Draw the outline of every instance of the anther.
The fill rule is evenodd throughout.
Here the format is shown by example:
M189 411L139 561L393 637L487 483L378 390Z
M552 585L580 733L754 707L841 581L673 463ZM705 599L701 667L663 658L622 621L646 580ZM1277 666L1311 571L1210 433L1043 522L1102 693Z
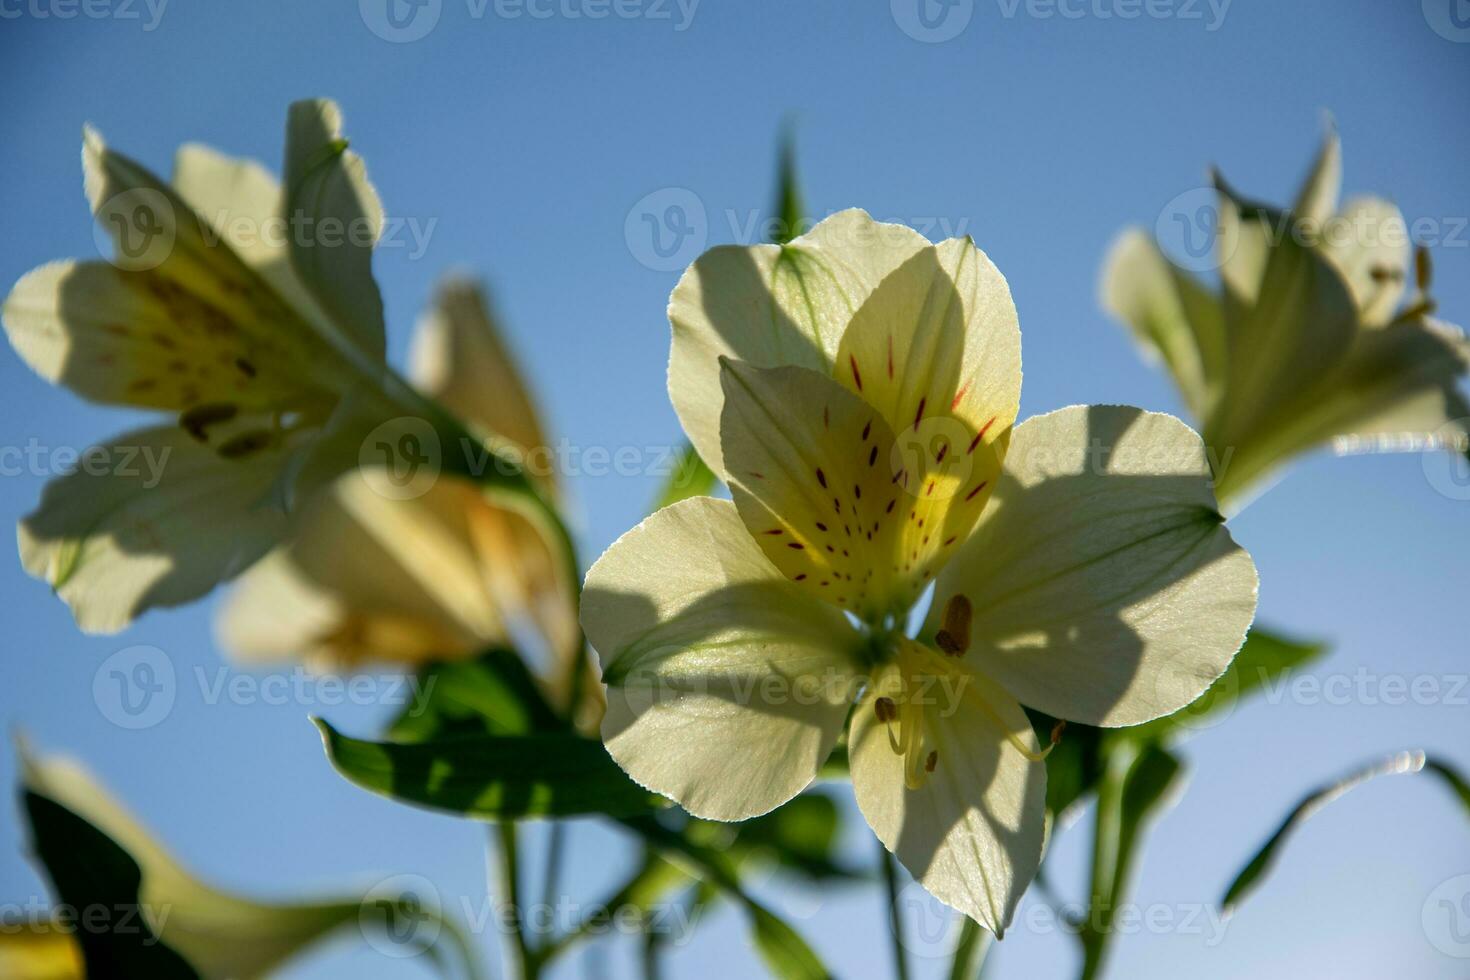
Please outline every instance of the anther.
M885 723L893 721L897 715L897 709L896 705L892 699L885 697L880 697L875 700L874 705L875 714L878 720Z
M930 773L934 772L937 765L937 751L931 751L928 755L925 761L924 768L926 772Z
M943 626L935 638L936 645L948 656L957 657L962 655L969 649L972 614L972 606L967 597L958 593L947 602L944 613Z

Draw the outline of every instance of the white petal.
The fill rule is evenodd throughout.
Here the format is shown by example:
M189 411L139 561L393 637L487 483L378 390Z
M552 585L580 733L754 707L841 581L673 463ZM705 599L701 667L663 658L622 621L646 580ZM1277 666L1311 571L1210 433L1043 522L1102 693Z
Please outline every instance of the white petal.
M1097 725L1132 725L1176 710L1197 698L1223 671L1241 645L1256 608L1257 577L1250 556L1232 541L1210 491L1210 467L1200 437L1174 417L1115 406L1076 406L1031 419L1016 429L1004 480L968 542L940 577L928 628L935 629L950 597L962 593L971 601L973 643L967 655L1022 702L1061 718Z
M224 459L174 426L134 431L83 454L78 470L48 483L38 509L21 521L18 531L21 562L30 574L48 581L71 607L79 626L89 632L115 632L150 607L182 605L209 592L215 585L238 574L264 554L283 533L287 516L271 503L271 491L290 446L268 446L240 459Z
M1405 291L1410 270L1411 245L1407 226L1399 209L1389 201L1373 197L1351 198L1324 232L1324 252L1342 274L1360 311L1364 326L1382 326L1391 320Z
M674 799L698 817L739 821L771 810L808 786L836 743L850 702L859 636L837 609L807 596L781 576L748 535L732 503L701 496L666 507L620 538L588 572L581 621L600 658L609 691L602 736L613 758L640 784Z
M382 301L371 267L372 252L384 225L383 208L360 157L348 148L341 131L341 112L333 101L318 99L292 103L288 117L284 171L288 219L301 222L304 230L290 234L288 245L293 269L340 330L376 361L383 359L385 340Z
M685 431L704 460L723 477L725 472L719 440L719 420L723 402L718 361L723 355L761 367L791 365L829 371L843 331L868 296L891 272L928 245L922 236L904 226L874 222L865 212L856 209L836 213L787 245L723 246L707 251L683 275L670 298L669 317L674 331L668 381L670 396Z
M1027 758L1007 738L1012 735L1034 754L1039 747L1021 706L998 685L978 674L965 677L965 694L952 698L936 683L926 711L923 755L933 751L933 767L917 790L906 786L903 757L890 744L890 723L878 721L874 698L891 694L897 669L891 665L878 675L853 714L849 750L853 788L859 807L881 841L931 894L1001 936L1039 867L1043 849L1046 787L1045 764Z

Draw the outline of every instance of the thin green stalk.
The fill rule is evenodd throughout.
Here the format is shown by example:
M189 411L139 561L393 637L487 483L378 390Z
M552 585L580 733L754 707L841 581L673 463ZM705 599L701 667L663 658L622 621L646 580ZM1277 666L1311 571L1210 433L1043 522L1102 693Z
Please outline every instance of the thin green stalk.
M1083 948L1083 962L1079 980L1096 980L1103 968L1112 934L1112 918L1122 885L1116 878L1117 847L1121 831L1123 785L1131 758L1119 758L1130 753L1115 751L1099 784L1094 816L1089 892L1089 901L1077 934Z
M962 919L949 974L950 980L975 980L980 974L993 940L992 934L967 916Z
M895 976L899 980L908 980L908 972L902 930L902 922L898 899L898 879L896 861L880 840L878 844L879 861L882 868L888 902Z
M565 841L566 825L560 821L551 821L549 829L543 873L542 906L546 909L555 909L559 906L557 893L560 875L560 868ZM539 941L543 946L553 938L549 933Z
M492 841L498 843L498 861L494 861L499 871L499 893L508 908L508 919L513 928L513 976L522 980L536 980L539 973L539 963L527 941L524 925L524 915L519 884L519 869L516 824L512 821L501 821L491 828Z

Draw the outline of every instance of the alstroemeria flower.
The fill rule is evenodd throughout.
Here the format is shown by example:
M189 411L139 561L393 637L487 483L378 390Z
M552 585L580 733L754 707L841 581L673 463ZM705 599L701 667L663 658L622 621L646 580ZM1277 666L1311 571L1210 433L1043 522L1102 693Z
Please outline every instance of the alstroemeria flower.
M1020 390L1019 328L1007 284L990 260L966 238L932 245L914 232L847 210L788 245L714 249L695 262L673 293L670 392L690 439L729 482L734 502L698 497L663 509L617 541L588 573L581 617L610 687L602 734L611 754L634 779L707 819L740 820L771 810L807 787L846 729L856 801L881 840L931 893L1000 935L1040 862L1044 830L1045 766L1021 701L1056 716L1096 725L1127 725L1169 713L1194 700L1231 661L1254 614L1255 567L1221 525L1200 438L1176 418L1117 407L1067 408L1014 427ZM903 627L930 583L936 585L928 623L913 637Z
M1290 212L1241 201L1221 181L1216 242L1222 290L1217 294L1188 272L1172 264L1143 229L1128 229L1111 249L1103 272L1102 305L1131 328L1141 346L1164 362L1215 455L1220 499L1233 502L1294 456L1335 440L1356 451L1411 443L1465 451L1470 444L1470 405L1456 385L1470 367L1470 347L1459 329L1431 318L1426 254L1411 271L1409 230L1395 205L1375 197L1356 198L1337 208L1341 179L1340 143L1332 133ZM1401 308L1410 277L1418 278L1417 290Z
M246 660L306 657L326 669L346 669L372 661L412 665L469 658L490 647L510 643L519 623L535 627L550 658L548 677L560 682L568 675L561 665L580 652L573 601L544 536L520 513L495 503L469 481L441 475L421 494L400 499L379 493L373 479L354 469L305 507L290 539L243 575L220 622L222 644ZM553 493L557 483L540 415L479 291L471 282L447 281L416 331L411 377L420 388L460 418L496 435L527 461L530 474Z
M100 226L114 241L113 261L62 261L40 267L21 279L3 305L4 329L17 352L39 374L92 402L171 413L174 421L129 432L91 451L77 470L47 486L40 506L18 528L25 569L54 586L85 631L116 631L148 607L180 604L202 595L264 554L283 532L287 503L356 461L356 443L347 435L404 412L384 403L384 335L382 305L369 262L384 216L359 158L345 149L336 105L318 100L293 104L287 125L284 190L262 167L193 145L181 147L169 185L86 130L83 155L86 194ZM323 433L341 434L341 452L329 452Z

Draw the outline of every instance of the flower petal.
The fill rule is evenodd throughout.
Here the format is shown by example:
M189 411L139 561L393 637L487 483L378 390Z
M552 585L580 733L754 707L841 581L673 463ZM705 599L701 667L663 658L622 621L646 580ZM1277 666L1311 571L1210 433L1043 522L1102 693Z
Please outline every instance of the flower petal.
M718 436L723 395L720 382L719 358L728 357L762 367L791 365L829 370L842 335L853 315L882 280L929 243L905 226L875 222L866 212L854 209L836 213L787 245L721 246L704 253L683 275L671 295L669 313L673 334L668 383L670 396L685 431L703 459L723 478L725 470Z
M989 482L972 474L996 469L994 452L982 445L972 457L962 444L935 463L933 455L896 442L881 416L865 401L818 372L792 367L761 369L736 361L725 361L726 398L722 429L732 495L745 525L772 563L798 587L870 620L905 612L927 586L930 571L958 546L984 505Z
M852 715L849 754L854 792L858 805L878 837L929 893L1001 937L1010 922L1021 897L1039 869L1044 841L1046 778L1045 764L1026 758L1008 739L1013 736L1034 754L1038 749L1034 733L1017 701L994 682L978 674L964 677L964 691L933 684L924 716L925 753L933 752L932 765L918 789L907 788L904 757L890 744L890 722L881 721L874 702L897 687L898 666L889 665L877 675Z
M230 157L201 144L185 144L176 153L172 185L177 192L249 268L262 278L295 309L323 329L330 329L330 321L291 267L288 239L294 232L286 220L284 195L276 177L254 160Z
M79 626L87 632L117 632L148 608L179 605L202 596L264 555L285 530L286 514L270 502L285 457L296 448L287 441L263 445L241 458L225 459L175 426L134 431L83 453L77 470L46 485L39 508L21 521L18 531L21 562L29 573L48 582L70 606Z
M380 496L361 471L344 474L328 493L319 494L303 511L290 542L245 574L221 621L225 644L246 658L308 656L341 666L373 661L411 664L468 657L506 638L504 622L470 526L476 509L489 508L475 488L464 482L444 477L419 497L401 500ZM496 559L510 562L515 556L499 555Z
M693 814L710 819L742 820L771 810L807 787L835 745L848 709L860 637L836 608L813 600L784 580L753 543L730 502L703 497L686 500L659 511L613 544L588 573L582 607L582 624L600 656L609 693L602 734L611 756L640 784L676 800Z
M65 261L45 265L22 277L4 303L3 322L15 351L43 378L64 385L86 399L108 404L181 411L201 405L224 406L233 413L292 408L309 410L330 400L330 394L301 379L300 350L266 342L243 331L196 295L180 289L156 271L126 272L106 263Z
M1341 212L1327 228L1323 235L1324 253L1343 276L1360 312L1361 322L1366 326L1383 326L1392 319L1406 290L1411 253L1410 239L1406 223L1399 209L1390 202L1377 197L1363 197L1347 200Z
M499 331L483 292L474 282L450 278L440 284L432 305L419 320L413 344L411 376L416 385L460 417L528 452L548 445L533 397ZM536 475L553 478L555 474L540 472Z
M1132 329L1135 339L1147 352L1163 360L1190 411L1199 419L1208 418L1223 381L1225 366L1225 326L1220 303L1199 281L1170 262L1149 235L1140 228L1127 229L1111 247L1103 267L1100 303L1109 313Z
M929 427L966 447L978 433L987 447L1003 441L1018 413L1021 382L1020 335L1016 311L1006 281L987 256L968 239L954 239L920 250L897 267L860 306L841 340L833 375L880 411L896 434L912 428L923 437ZM976 476L993 479L994 472Z
M1197 698L1223 671L1241 645L1255 610L1257 579L1251 557L1232 540L1215 508L1205 450L1198 436L1175 417L1116 406L1076 406L1031 419L1017 428L1001 487L967 543L940 577L927 629L936 630L951 597L962 594L971 601L973 642L967 656L1024 703L1066 720L1109 726L1136 724L1176 710Z
M376 361L384 358L385 334L381 296L371 269L372 253L384 226L384 213L376 191L367 176L365 165L342 136L340 108L330 100L317 99L294 102L289 109L284 168L288 219L302 223L304 230L291 232L288 249L295 272L342 332Z

